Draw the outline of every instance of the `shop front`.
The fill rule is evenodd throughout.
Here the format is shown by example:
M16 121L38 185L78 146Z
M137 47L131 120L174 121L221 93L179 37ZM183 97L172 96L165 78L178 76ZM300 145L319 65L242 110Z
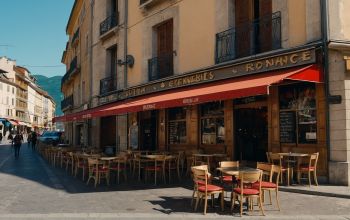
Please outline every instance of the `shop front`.
M320 152L319 174L327 176L327 157L325 119L325 99L322 68L321 64L316 60L317 52L316 48L311 48L219 67L212 68L199 72L190 73L143 85L123 91L100 99L100 107L71 115L64 116L63 120L69 120L82 118L105 117L113 115L128 114L128 145L129 149L149 150L184 151L201 150L207 153L223 153L232 159L249 162L266 161L266 152L304 152L309 153ZM115 102L111 104L106 104L106 100Z

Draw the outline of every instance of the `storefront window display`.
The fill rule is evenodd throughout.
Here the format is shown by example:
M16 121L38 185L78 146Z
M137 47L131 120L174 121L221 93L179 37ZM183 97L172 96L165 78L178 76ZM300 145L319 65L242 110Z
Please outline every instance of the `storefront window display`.
M283 143L301 143L299 144L316 143L317 141L317 129L316 106L316 98L315 85L310 83L306 83L304 84L296 84L285 86L280 87L279 93L280 95L279 103L280 105L280 142Z
M224 102L212 102L205 104L201 105L201 143L204 144L224 144L225 142L225 137L224 114Z
M168 126L168 140L169 144L183 144L187 143L186 126L186 109L184 108L178 107L180 108L173 108L168 110L168 117L169 121Z

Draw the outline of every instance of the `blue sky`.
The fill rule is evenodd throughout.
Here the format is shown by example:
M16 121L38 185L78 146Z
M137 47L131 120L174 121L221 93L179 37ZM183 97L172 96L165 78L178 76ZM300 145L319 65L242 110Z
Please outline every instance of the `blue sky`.
M74 0L0 0L0 56L6 56L17 61L17 65L25 65L34 74L39 74L47 76L64 75L65 71L65 67L61 62L61 57L68 38L65 32L66 26ZM43 66L51 66L49 67L41 67Z

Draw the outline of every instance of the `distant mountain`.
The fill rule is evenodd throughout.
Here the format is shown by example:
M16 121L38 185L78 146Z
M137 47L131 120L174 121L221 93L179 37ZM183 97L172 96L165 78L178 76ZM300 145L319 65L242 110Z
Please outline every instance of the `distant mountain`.
M61 115L63 114L61 110L61 95L62 97L61 88L61 82L62 76L57 76L49 77L51 78L41 75L33 75L37 80L37 84L44 90L48 92L50 96L52 96L56 104L56 110L55 114L57 115Z

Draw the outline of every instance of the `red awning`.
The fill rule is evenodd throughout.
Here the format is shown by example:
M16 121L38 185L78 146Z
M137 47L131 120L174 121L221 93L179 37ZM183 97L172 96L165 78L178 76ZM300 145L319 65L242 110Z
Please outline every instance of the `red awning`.
M10 123L14 126L16 126L20 124L18 122L13 120L9 120Z
M148 110L168 108L181 106L198 104L212 101L223 100L245 97L259 95L268 94L268 87L273 84L279 83L285 80L296 80L313 82L317 83L323 81L321 72L316 65L311 65L303 68L293 69L239 77L237 78L189 87L166 91L160 93L147 95L130 100L123 101L111 104L105 106L55 118L55 121L70 121L79 120L96 117L100 117Z

